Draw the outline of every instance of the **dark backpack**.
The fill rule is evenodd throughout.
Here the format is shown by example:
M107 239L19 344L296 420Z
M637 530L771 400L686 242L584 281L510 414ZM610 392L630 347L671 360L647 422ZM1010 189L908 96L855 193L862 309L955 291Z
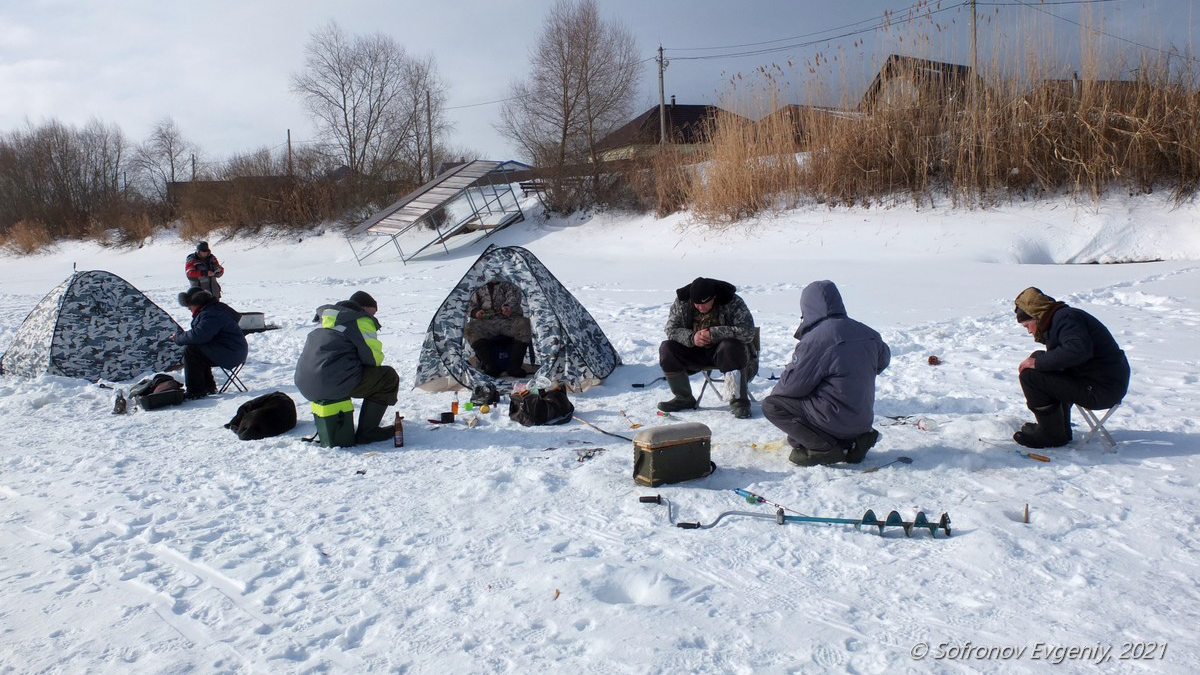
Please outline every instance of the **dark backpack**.
M184 398L183 385L169 375L160 373L143 380L130 389L130 395L143 410L150 410L183 404Z
M569 400L564 390L555 388L534 393L524 392L513 393L510 397L509 417L525 426L552 425L562 424L570 420L574 411L574 406Z
M224 427L233 430L240 440L257 440L282 434L294 428L297 422L297 412L295 403L287 394L278 391L257 397L241 405L232 419Z

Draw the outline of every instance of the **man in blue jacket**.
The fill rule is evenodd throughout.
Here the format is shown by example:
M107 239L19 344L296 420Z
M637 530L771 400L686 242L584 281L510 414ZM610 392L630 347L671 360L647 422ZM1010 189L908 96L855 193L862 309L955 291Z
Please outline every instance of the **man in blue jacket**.
M178 298L181 305L189 308L193 317L190 330L172 336L175 343L184 346L184 364L186 397L192 399L201 398L218 390L210 368L215 365L231 369L245 362L248 354L248 345L244 335L238 324L239 313L217 300L207 291L196 287L179 294Z
M786 433L791 447L790 461L801 466L832 464L843 461L859 464L880 436L872 427L876 376L890 364L890 349L875 330L847 317L841 296L833 282L824 280L810 283L801 294L802 321L795 334L798 341L791 361L780 376L780 381L762 404L763 416Z
M366 291L357 291L348 300L319 307L316 318L320 326L310 332L295 370L294 381L301 394L311 401L333 402L353 398L363 398L355 436L356 444L371 443L394 438L394 425L380 426L387 408L398 401L399 377L393 367L383 365L383 349L377 334L381 326L375 316L379 305Z
M1012 436L1016 442L1030 448L1060 447L1072 439L1070 423L1071 405L1079 404L1088 409L1107 409L1119 403L1127 392L1131 370L1125 355L1106 327L1090 314L1057 301L1034 287L1026 288L1015 300L1016 320L1047 350L1034 352L1019 364L1019 380L1029 408L1037 421L1026 424Z

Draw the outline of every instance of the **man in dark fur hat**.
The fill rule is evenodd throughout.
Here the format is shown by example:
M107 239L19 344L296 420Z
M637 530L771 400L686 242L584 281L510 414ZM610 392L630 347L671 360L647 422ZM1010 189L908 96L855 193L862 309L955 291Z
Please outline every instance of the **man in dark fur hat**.
M748 393L748 382L757 372L757 354L753 348L755 329L754 320L744 301L735 293L736 288L728 282L698 276L691 284L678 289L665 329L668 339L660 343L660 365L674 398L657 404L660 411L673 412L695 408L698 404L690 388L689 375L707 369L716 369L724 374L730 396L730 410L735 417L743 419L751 417Z
M193 317L190 330L172 336L175 343L184 346L185 389L187 398L200 398L216 392L217 388L211 370L214 365L232 369L245 362L248 354L248 345L244 334L238 325L239 313L213 297L209 292L199 288L192 288L178 295L180 304L190 309Z

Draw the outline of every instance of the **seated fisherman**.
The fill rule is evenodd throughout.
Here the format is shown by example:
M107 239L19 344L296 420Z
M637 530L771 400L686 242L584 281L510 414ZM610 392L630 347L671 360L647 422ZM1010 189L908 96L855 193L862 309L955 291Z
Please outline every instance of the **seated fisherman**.
M245 362L248 354L247 340L238 324L239 314L233 309L217 300L207 291L195 287L179 294L178 298L181 305L189 308L193 317L190 330L174 335L173 342L184 346L184 369L186 396L190 399L200 398L218 391L210 368L215 365L231 370Z
M695 408L698 403L691 391L689 375L707 369L716 369L723 373L730 392L730 408L734 418L745 419L751 416L748 394L748 381L757 371L757 354L752 353L755 330L753 318L744 301L735 293L736 288L728 282L700 277L678 290L665 328L668 339L660 344L660 366L675 398L657 404L660 411L673 412Z
M1016 442L1030 448L1046 448L1063 446L1072 439L1070 419L1072 405L1078 404L1087 409L1109 409L1124 399L1130 380L1130 367L1125 354L1106 327L1092 315L1047 296L1035 287L1028 287L1015 300L1016 319L1037 342L1045 345L1047 350L1034 352L1018 365L1019 379L1028 407L1035 417L1036 423L1027 423L1012 436Z
M521 305L522 296L518 287L513 282L492 280L474 290L467 304L468 317L463 336L479 358L481 369L490 376L497 377L504 373L497 361L495 339L508 338L512 341L507 374L516 377L522 377L526 374L523 367L525 354L532 340L532 331L530 319L523 315Z

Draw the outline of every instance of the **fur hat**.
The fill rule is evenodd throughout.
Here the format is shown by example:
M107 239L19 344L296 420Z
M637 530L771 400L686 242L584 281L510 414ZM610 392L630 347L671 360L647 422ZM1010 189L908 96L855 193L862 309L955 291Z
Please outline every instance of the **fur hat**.
M197 287L192 287L178 295L179 304L184 307L201 306L212 300L213 296L209 292Z
M690 299L693 304L698 304L706 302L715 298L716 294L716 283L714 280L702 277L697 277L690 285Z
M196 251L199 252L211 252L209 245L206 241L201 241L197 244Z
M364 291L356 291L348 300L364 308L370 307L378 309L378 305L374 298Z

